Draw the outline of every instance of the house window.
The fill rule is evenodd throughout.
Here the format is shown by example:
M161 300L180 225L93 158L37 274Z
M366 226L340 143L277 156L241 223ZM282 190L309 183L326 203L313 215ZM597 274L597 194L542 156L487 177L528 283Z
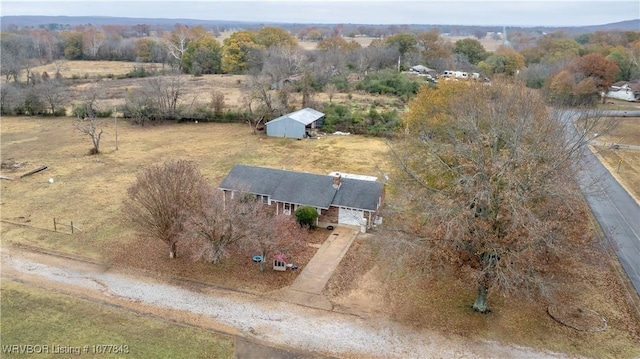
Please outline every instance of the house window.
M287 203L284 203L284 214L287 215L291 215L291 204Z
M269 197L267 196L262 196L262 203L267 204L269 204Z

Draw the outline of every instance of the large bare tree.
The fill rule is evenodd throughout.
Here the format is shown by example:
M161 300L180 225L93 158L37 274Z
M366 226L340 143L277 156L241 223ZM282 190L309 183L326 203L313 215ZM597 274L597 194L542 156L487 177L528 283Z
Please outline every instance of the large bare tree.
M196 260L202 259L217 265L228 254L228 248L251 235L249 221L254 220L252 216L246 214L254 211L252 206L263 205L254 201L241 201L230 198L224 198L224 194L220 191L204 186L200 189L207 191L201 195L206 199L204 206L195 209L187 221L186 230L183 234L184 240L190 242Z
M266 205L252 194L236 192L234 197L207 186L201 186L200 189L204 191L199 198L203 199L202 205L194 206L181 234L181 244L188 248L195 260L204 260L215 264L220 263L225 256L236 254L245 255L259 253L263 259L260 263L260 271L264 270L274 254L281 253L291 256L304 244L304 239L307 235L307 231L303 229L297 224L292 216L280 215L275 215L272 208Z
M183 160L169 161L161 165L150 166L137 175L136 181L129 187L127 200L124 207L126 215L136 224L138 229L143 235L159 239L166 243L169 248L169 257L174 259L177 255L177 244L188 220L193 213L201 209L204 204L203 194L208 192L208 184L194 163Z
M594 132L605 130L601 117L586 112L576 113L580 130L576 131L558 113L550 112L537 94L520 83L496 83L491 86L467 83L442 83L435 89L424 88L409 104L409 110L404 119L404 140L392 148L400 168L400 189L409 191L410 218L413 241L434 265L449 264L478 288L473 308L483 313L488 311L488 294L490 290L505 293L544 289L544 273L561 261L568 244L585 239L583 235L576 235L575 228L587 228L584 216L585 207L575 182L582 150Z

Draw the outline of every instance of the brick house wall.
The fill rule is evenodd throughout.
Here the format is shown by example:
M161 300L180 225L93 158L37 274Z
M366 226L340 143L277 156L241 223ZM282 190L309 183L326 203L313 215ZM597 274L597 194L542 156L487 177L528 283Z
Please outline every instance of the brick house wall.
M339 209L340 208L331 206L329 209L325 210L321 210L322 214L318 217L318 221L322 222L333 223L338 223L339 213Z

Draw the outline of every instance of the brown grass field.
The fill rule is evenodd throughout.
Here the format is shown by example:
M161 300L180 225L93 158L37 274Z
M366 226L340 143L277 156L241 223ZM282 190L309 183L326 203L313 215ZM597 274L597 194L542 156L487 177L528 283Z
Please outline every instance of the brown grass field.
M166 248L162 242L141 240L121 214L121 205L126 196L126 190L142 167L172 159L193 160L216 187L234 164L240 163L319 173L335 171L381 176L387 167L386 147L381 139L351 136L324 136L319 139L299 141L293 139L267 138L264 134L254 135L247 125L235 124L189 123L142 127L129 125L121 121L118 126L118 150L115 149L115 126L113 118L104 123L105 132L101 155L89 156L90 138L74 130L72 118L52 119L3 117L0 137L2 160L24 163L24 167L11 171L3 170L1 174L14 178L14 181L2 180L2 220L17 224L2 223L2 243L20 243L38 246L115 262L135 263L137 254L143 251L150 253L148 263L140 264L155 268L166 265ZM72 221L81 231L73 236L53 232L53 218L68 224ZM221 275L212 278L200 272L200 279L219 283L233 281L233 276ZM42 165L49 167L46 171L18 179L19 175ZM304 252L293 261L307 261L314 252ZM211 267L204 265L197 267L204 271ZM249 276L257 269L252 265ZM69 227L61 230L68 234Z
M98 96L97 106L102 109L110 109L124 104L127 92L143 86L145 78L119 79L109 79L108 75L120 76L126 74L132 70L135 64L130 62L106 61L67 61L62 72L63 78L72 79L75 75L80 78L72 81L68 90L70 96L79 97L83 92L96 91ZM187 106L209 105L213 90L224 93L225 109L239 110L242 105L241 99L247 80L246 75L206 75L199 77L184 74L180 76L184 95L181 99L181 106ZM402 105L396 97L384 95L371 95L358 91L350 93L337 93L332 102L346 104L362 109L366 109L373 104L387 108L396 108ZM291 96L290 105L300 108L302 104L301 94L294 92ZM52 64L36 67L32 70L39 73L55 71ZM313 96L313 100L320 103L330 101L325 93L318 93ZM144 64L150 68L161 69L160 65L154 64ZM88 74L88 78L86 79L79 74ZM72 106L67 106L68 114Z

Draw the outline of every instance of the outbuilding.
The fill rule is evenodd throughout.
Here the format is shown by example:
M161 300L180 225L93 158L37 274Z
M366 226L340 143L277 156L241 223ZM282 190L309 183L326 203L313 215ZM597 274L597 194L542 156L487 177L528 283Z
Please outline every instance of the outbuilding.
M266 123L266 130L267 136L278 137L296 138L300 139L305 137L310 129L321 127L325 114L310 108L306 108L281 116Z

